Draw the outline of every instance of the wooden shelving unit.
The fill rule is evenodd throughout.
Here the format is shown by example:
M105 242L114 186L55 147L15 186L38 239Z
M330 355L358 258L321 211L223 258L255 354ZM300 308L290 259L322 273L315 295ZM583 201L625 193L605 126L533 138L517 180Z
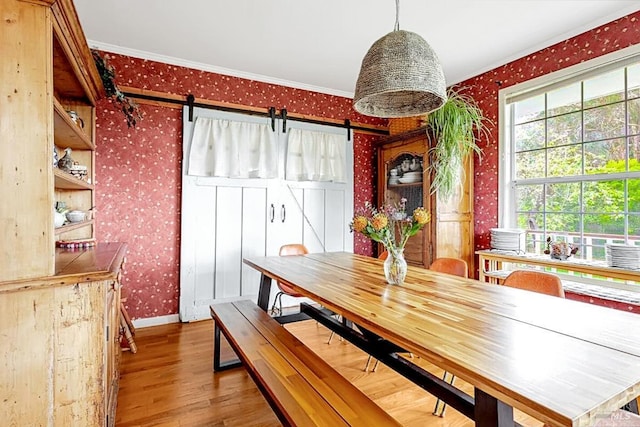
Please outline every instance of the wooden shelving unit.
M105 243L83 250L56 250L55 241L94 238L95 219L54 227L54 203L63 200L70 209L88 212L95 204L95 106L104 89L76 13L72 0L29 1L3 0L0 4L0 39L1 60L5 74L0 81L0 93L4 99L0 113L2 121L1 138L8 143L9 155L0 156L0 194L7 202L0 205L1 234L4 250L0 257L0 308L3 336L11 345L0 353L0 365L3 369L2 393L12 398L3 401L3 423L7 425L86 426L114 426L119 374L120 281L125 245ZM87 169L86 181L54 167L54 150L61 156L66 148L72 149L72 158ZM68 115L74 110L84 123L81 127Z

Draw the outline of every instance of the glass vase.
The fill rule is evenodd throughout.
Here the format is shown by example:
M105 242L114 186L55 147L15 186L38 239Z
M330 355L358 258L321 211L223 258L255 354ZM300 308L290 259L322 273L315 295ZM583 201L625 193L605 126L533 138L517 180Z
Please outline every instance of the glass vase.
M384 268L385 278L389 284L403 285L407 272L407 264L404 255L404 248L401 249L388 249L388 255L383 264Z

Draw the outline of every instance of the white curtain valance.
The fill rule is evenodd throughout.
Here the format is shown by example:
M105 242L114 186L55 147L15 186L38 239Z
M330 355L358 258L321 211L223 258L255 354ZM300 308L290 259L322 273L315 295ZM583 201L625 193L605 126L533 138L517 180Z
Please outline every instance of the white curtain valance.
M195 122L188 160L188 175L236 178L277 178L277 142L274 134L266 124L262 124L215 119L203 117L197 117Z
M343 183L347 181L346 164L346 136L337 134L294 129L289 129L287 146L286 167L286 179L296 181L330 181Z

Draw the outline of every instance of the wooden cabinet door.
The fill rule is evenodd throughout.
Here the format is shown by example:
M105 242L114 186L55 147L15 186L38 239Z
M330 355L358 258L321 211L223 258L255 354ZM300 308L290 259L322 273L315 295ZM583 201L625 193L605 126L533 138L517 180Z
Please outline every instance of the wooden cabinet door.
M423 128L385 138L380 144L378 150L378 204L397 202L402 197L407 198L407 213L411 212L416 206L417 200L421 200L423 206L431 212L431 221L422 231L408 241L405 251L405 257L409 263L428 268L434 259L443 257L460 258L466 261L472 276L475 269L474 255L473 174L473 158L470 157L463 162L462 181L453 196L445 200L439 197L437 193L431 194L429 168L429 140L426 134L426 130ZM406 169L406 159L413 163L414 159L422 160L423 179L421 184L401 179L403 161ZM392 172L394 168L399 171Z
M410 215L414 209L421 206L433 213L434 204L430 195L430 177L428 171L428 145L426 135L422 135L406 140L399 140L388 143L380 147L378 161L378 187L379 191L378 204L398 204L402 199L406 199L406 212ZM432 246L433 222L430 222L417 234L409 239L406 245L404 254L408 263L425 267L431 264L433 255Z

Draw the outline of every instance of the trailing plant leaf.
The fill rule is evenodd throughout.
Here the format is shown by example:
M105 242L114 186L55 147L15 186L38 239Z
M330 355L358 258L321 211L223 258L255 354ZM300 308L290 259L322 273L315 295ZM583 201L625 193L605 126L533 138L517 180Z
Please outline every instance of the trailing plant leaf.
M462 88L449 88L447 100L443 106L437 110L430 113L426 119L429 138L434 138L435 142L430 150L430 164L429 168L432 172L431 193L438 192L438 197L443 200L450 198L455 193L456 187L461 185L464 180L463 160L470 154L474 153L481 157L483 152L476 143L477 134L489 134L485 122L489 121L483 115L482 111L472 97L462 93Z
M137 121L142 119L143 117L138 104L124 94L118 87L115 82L116 75L114 67L108 63L108 55L102 56L96 51L92 51L93 57L105 89L106 97L114 100L125 116L128 127L135 127Z

